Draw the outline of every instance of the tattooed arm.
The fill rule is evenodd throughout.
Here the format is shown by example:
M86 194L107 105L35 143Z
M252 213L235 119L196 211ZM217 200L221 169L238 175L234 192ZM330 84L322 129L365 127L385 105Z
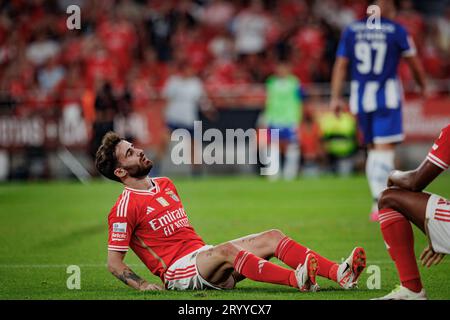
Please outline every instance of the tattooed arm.
M113 251L108 251L108 268L111 273L120 280L129 286L135 289L143 291L154 290L162 290L162 288L155 284L151 284L141 278L132 271L123 261L125 256L125 252Z

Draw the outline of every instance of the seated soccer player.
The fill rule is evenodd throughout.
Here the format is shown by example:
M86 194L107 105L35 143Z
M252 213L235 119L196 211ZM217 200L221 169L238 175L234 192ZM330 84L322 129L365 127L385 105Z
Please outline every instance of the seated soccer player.
M148 283L133 272L123 261L128 248L132 249L153 274L160 277L166 289L233 289L236 282L246 278L257 281L290 286L303 291L316 291L318 287L316 280L317 275L336 281L342 288L349 289L355 287L358 279L366 264L364 248L357 247L343 263L337 264L321 256L291 239L278 230L271 230L223 243L215 246L206 245L190 224L178 193L173 183L167 178L150 178L148 175L152 167L152 161L147 158L142 151L112 131L105 135L96 155L96 168L107 178L123 183L126 187L109 213L108 267L111 273L128 285L139 290L162 290L160 286ZM276 257L293 269L284 268L268 261L271 257Z
M448 169L450 162L450 125L443 129L439 137L435 142L426 158L416 170L404 172L394 171L389 175L388 188L383 192L379 202L379 219L383 237L390 255L394 261L400 278L401 284L389 294L378 299L385 300L424 300L428 298L422 285L414 251L414 240L411 222L415 224L427 236L429 244L422 253L420 257L422 264L427 267L440 263L445 255L450 253L450 201L440 196L422 192L441 172Z

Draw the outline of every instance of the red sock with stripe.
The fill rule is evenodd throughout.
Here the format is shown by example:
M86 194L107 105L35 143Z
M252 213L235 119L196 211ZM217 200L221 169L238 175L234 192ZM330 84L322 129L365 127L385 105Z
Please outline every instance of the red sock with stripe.
M290 238L285 236L279 243L275 252L275 256L286 264L292 268L296 269L299 264L304 262L308 253L314 253L318 261L319 268L318 269L318 275L329 279L337 282L337 276L338 264L327 259L321 256L315 252L301 245Z
M402 215L398 212L392 209L381 209L379 212L379 220L383 237L389 253L395 263L402 285L403 286L415 292L420 292L422 285L414 251L414 239L412 227L409 221Z
M298 286L294 271L282 267L260 258L249 252L244 250L241 250L236 257L234 263L235 271L252 280L256 281L289 286L298 288Z

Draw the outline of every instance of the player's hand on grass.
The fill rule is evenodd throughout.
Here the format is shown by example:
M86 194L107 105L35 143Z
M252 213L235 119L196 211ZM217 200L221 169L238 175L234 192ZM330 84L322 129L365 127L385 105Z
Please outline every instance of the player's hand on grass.
M441 253L437 253L428 245L423 251L420 257L420 258L422 265L427 267L428 268L432 266L433 264L436 265L440 263L443 259L445 255Z
M159 291L164 290L161 286L154 284L149 283L145 283L143 284L142 284L139 290L142 291Z

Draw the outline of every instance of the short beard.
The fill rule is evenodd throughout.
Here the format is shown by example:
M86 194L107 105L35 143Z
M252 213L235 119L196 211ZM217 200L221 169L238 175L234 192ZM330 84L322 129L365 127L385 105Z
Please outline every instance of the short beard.
M123 168L128 171L128 175L131 177L136 178L142 178L148 176L153 166L153 164L151 163L147 166L143 166L137 165L126 167Z

